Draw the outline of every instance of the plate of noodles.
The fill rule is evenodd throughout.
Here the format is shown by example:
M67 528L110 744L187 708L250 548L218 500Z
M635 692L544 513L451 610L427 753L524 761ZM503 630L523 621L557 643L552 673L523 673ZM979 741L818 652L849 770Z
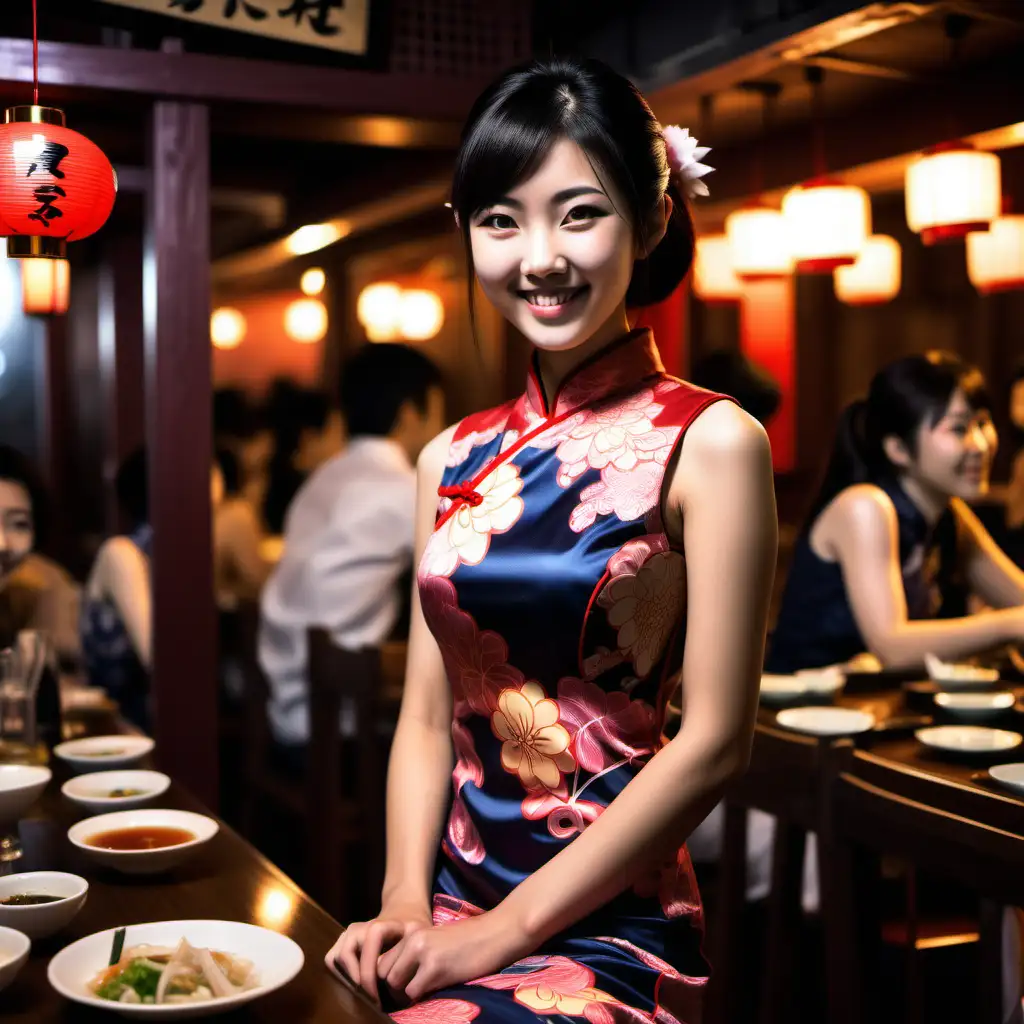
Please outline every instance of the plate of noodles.
M47 975L56 992L73 1001L136 1019L187 1019L220 1014L259 998L291 982L305 963L302 949L286 935L241 922L196 920L157 922L104 931L82 939L66 947L51 960Z

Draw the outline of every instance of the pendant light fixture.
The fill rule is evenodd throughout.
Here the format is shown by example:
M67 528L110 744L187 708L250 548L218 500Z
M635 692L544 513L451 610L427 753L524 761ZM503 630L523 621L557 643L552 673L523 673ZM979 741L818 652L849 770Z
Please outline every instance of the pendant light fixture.
M1024 289L1024 215L1006 212L991 223L987 231L968 233L966 240L967 267L969 279L981 294L987 295L999 292Z
M771 280L787 277L792 273L793 261L782 214L779 210L767 205L761 197L763 186L762 152L767 145L774 103L780 90L776 82L753 83L748 87L761 96L763 104L763 127L760 151L752 163L752 200L726 217L725 228L733 271L741 282Z
M741 293L741 283L733 268L729 240L725 233L697 237L695 248L695 255L693 267L693 290L696 297L709 304L734 303L739 300Z
M28 258L21 261L23 312L27 315L61 315L67 313L69 302L70 278L69 262L65 259Z
M901 249L896 239L883 235L872 235L866 241L855 263L836 268L833 277L835 294L838 299L850 305L864 306L881 304L890 301L899 293L901 282Z
M7 237L7 256L13 258L65 258L67 240L79 240L93 234L108 220L117 192L116 176L108 159L92 141L65 126L65 116L61 109L39 106L36 0L32 0L33 22L33 104L7 108L0 130L0 234Z
M911 162L905 175L905 197L907 222L911 229L920 234L925 245L962 238L972 232L983 231L1000 215L1002 193L1000 159L995 153L981 151L966 141L956 138L957 128L955 115L950 126L953 139L930 148ZM952 14L946 17L945 32L950 45L951 61L954 71L959 63L963 40L971 24L971 18L958 14Z
M865 190L827 175L824 147L824 127L822 114L824 73L821 68L810 66L805 73L813 95L814 178L789 190L783 199L782 210L797 271L804 273L826 273L855 262L871 230L871 211L869 198Z

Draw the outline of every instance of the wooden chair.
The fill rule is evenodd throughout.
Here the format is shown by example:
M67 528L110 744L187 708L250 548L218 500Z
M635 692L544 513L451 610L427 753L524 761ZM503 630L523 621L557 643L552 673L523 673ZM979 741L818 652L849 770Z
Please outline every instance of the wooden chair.
M981 980L976 1024L1002 1024L1001 906L1024 903L1024 820L1018 800L986 792L857 750L846 742L837 744L829 754L821 858L826 937L826 963L830 1024L858 1024L875 1016L870 983L879 933L873 871L865 865L865 853L901 855L919 868L958 882L981 896Z
M750 765L745 776L730 790L725 800L725 824L719 880L718 904L712 923L711 943L713 972L709 1000L709 1018L712 1024L730 1024L740 1018L737 998L745 980L743 974L743 921L746 898L747 813L754 807L778 818L773 844L771 889L768 898L759 1019L764 1024L775 1024L791 1017L787 1002L793 992L794 953L798 944L802 923L802 875L807 833L820 830L823 805L823 769L828 742L758 723L755 732Z

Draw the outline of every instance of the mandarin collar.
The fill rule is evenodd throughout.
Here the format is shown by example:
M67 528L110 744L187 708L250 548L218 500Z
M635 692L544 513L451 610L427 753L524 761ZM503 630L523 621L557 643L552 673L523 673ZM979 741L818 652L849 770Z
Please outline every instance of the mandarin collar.
M559 385L550 407L545 400L537 365L537 351L532 354L524 398L527 407L534 415L545 418L567 414L580 407L598 402L606 397L624 390L648 378L664 373L664 368L650 328L638 328L609 344L582 362Z

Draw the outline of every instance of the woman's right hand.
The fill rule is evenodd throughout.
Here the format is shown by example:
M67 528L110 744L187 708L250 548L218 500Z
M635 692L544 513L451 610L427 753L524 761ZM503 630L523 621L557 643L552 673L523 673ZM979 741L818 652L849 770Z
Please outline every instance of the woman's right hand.
M430 908L424 902L404 900L385 903L377 917L369 921L352 923L340 936L325 958L328 967L341 969L379 1005L377 962L380 955L417 930L433 927Z

